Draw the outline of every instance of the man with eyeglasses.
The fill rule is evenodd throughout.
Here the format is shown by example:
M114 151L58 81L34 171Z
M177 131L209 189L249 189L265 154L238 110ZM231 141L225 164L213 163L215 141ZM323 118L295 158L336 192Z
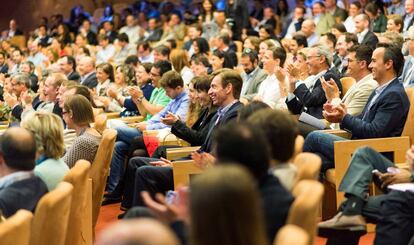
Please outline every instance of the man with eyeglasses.
M356 83L350 87L346 93L340 99L340 92L334 81L322 81L322 86L325 92L328 102L326 102L336 106L343 102L347 107L347 112L351 115L356 116L360 114L364 108L367 102L369 97L378 84L373 78L369 65L371 62L371 58L373 51L371 48L366 45L355 45L347 50L348 54L345 59L346 75L355 79Z
M394 45L380 43L373 53L369 68L371 68L373 77L379 85L371 95L368 100L366 105L363 110L358 116L354 116L348 113L348 106L343 103L336 104L328 103L324 105L323 115L326 120L332 123L340 123L340 128L352 133L352 139L364 139L386 137L396 137L401 135L407 117L410 104L407 95L397 77L402 68L404 60L401 49ZM306 137L303 150L317 154L322 158L322 164L321 173L325 173L326 170L334 167L334 142L347 139L338 136L326 133L314 131Z
M341 88L338 74L337 74L330 70L333 58L332 53L329 48L323 45L317 45L309 49L306 62L307 64L310 76L302 81L300 78L300 71L292 65L288 66L289 78L289 89L286 101L287 106L290 112L298 115L304 112L316 118L321 119L323 118L322 114L323 106L326 101L326 99L321 83L321 77L323 77L327 80L333 79L337 83L339 88Z
M406 32L405 43L408 50L409 55L407 56L401 76L399 78L400 82L405 86L403 87L410 87L414 85L414 27L410 27L408 31Z

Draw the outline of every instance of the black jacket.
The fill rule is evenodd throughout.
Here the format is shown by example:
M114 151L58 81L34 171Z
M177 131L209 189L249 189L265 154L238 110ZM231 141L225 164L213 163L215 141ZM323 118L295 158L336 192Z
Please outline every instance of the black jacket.
M179 120L172 125L171 132L178 137L188 142L193 146L198 146L202 144L205 140L208 133L209 125L212 119L216 114L216 109L210 113L208 107L200 113L200 117L198 119L194 124L191 129L185 125L186 124Z
M286 103L288 108L291 113L296 114L301 114L303 111L317 118L321 119L323 118L322 114L323 106L327 100L323 91L320 79L318 79L315 84L311 92L308 87L307 89L306 84L302 84L297 87L293 93L297 97L289 101L286 98ZM336 83L342 92L342 86L339 79L339 75L330 70L328 70L323 77L327 81L332 78L333 78Z

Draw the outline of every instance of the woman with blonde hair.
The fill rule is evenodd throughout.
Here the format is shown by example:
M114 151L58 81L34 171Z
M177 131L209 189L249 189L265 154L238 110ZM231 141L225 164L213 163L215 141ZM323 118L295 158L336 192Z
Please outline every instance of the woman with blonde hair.
M69 149L64 156L63 160L70 168L73 167L78 160L82 159L93 162L99 145L101 140L101 136L99 132L89 126L94 122L94 116L91 103L82 95L74 95L65 99L64 106L62 112L62 116L66 124L68 129L74 129L77 136Z
M34 112L25 117L21 123L21 127L22 127L30 131L35 135L37 152L36 157L36 166L34 170L34 174L42 179L47 186L49 191L54 189L59 182L63 179L64 175L68 172L69 168L61 158L64 152L64 148L63 131L64 129L62 121L57 115L50 113L38 112Z
M185 85L188 85L193 77L195 76L190 68L190 67L188 55L186 51L181 49L175 49L171 51L170 56L171 63L174 70L180 74L183 79Z

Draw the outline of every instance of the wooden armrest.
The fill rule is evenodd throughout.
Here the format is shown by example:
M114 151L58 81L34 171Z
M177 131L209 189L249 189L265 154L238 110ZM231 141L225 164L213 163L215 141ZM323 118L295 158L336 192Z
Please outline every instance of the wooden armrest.
M317 130L324 133L332 134L346 139L351 139L352 134L347 131L338 129L329 129L325 130Z
M356 140L338 141L334 142L334 155L335 169L336 189L338 190L340 183L348 168L352 155L355 151L357 149L364 146L368 146L379 152L394 152L394 162L400 163L405 161L405 152L409 149L410 145L409 136L405 136L403 137L398 137L380 138L368 139ZM336 204L341 204L341 201Z
M129 117L125 117L121 118L122 121L128 124L131 123L138 123L144 121L144 117L142 116L133 116Z
M158 130L144 130L143 133L144 136L157 136L158 134Z
M180 158L185 157L189 155L200 148L200 146L197 146L193 147L187 147L175 148L171 148L167 149L167 155L166 155L168 160L175 160Z
M120 118L120 112L110 112L108 113L104 113L106 114L108 119L111 119Z
M179 185L187 185L189 184L191 175L195 174L199 174L203 172L204 170L196 165L195 164L193 160L189 160L187 161L177 161L172 163L173 171L174 187L176 190Z

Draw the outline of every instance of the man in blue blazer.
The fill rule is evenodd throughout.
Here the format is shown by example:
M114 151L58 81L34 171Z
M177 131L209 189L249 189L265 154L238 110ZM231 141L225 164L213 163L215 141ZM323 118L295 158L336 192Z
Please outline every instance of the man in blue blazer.
M25 209L30 211L34 211L37 204L41 197L47 192L47 188L44 182L32 173L35 165L36 146L34 136L28 131L22 128L13 127L4 132L0 139L0 210L3 216L7 218L13 215L20 209Z
M340 127L352 133L352 139L358 139L400 136L402 132L407 116L410 104L404 88L397 78L404 64L404 58L399 48L393 45L385 44L379 44L373 53L371 63L369 66L372 70L373 77L378 82L379 86L371 95L362 113L358 116L353 116L347 113L347 109L345 105L341 103L336 104L332 103L325 104L323 114L326 120L333 123L340 123ZM334 141L344 140L346 139L337 136L320 132L313 132L307 136L304 146L304 151L316 153L322 158L322 172L334 167Z

